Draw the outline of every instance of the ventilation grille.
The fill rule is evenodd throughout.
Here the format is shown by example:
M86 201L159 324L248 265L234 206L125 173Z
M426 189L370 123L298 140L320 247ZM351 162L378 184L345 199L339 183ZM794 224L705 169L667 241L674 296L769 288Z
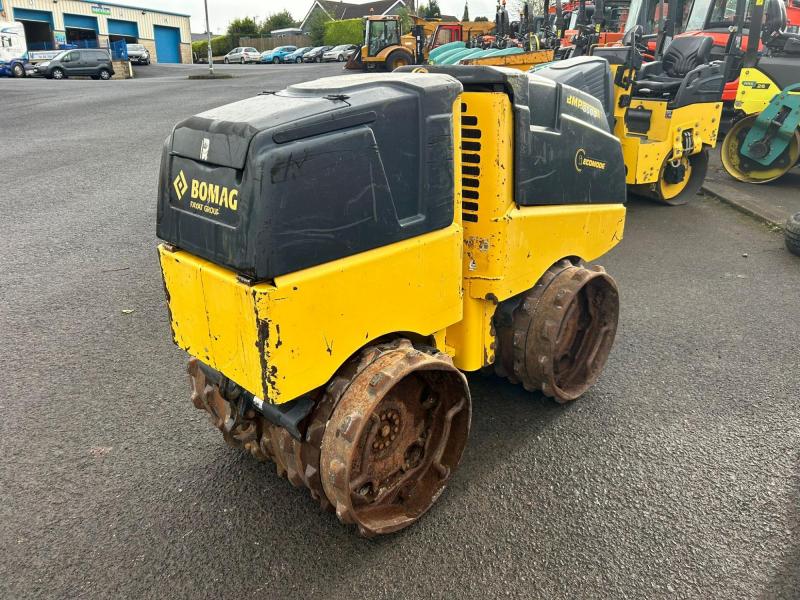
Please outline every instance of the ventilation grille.
M462 218L464 222L478 222L481 157L480 153L481 147L481 131L479 127L477 116L468 114L468 108L466 103L462 103L461 107L462 165Z

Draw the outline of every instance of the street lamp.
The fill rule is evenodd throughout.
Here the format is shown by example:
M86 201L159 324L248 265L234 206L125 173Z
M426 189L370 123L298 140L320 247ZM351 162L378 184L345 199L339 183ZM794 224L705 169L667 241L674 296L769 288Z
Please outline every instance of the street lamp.
M214 77L213 66L212 37L210 29L208 7L208 0L204 0L205 10L206 25L208 41L207 53L209 66L209 73L210 77Z

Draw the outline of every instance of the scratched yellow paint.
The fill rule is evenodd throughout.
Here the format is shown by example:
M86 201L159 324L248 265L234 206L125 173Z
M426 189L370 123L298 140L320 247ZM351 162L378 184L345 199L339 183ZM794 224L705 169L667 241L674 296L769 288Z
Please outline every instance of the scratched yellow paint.
M467 92L461 95L465 115L476 116L481 133L481 169L477 187L477 222L464 221L464 243L463 264L465 293L463 319L446 330L446 343L455 349L454 362L461 370L474 371L494 361L494 339L490 329L497 303L531 288L548 268L564 257L576 257L590 261L606 253L623 238L625 207L621 204L595 205L570 205L517 207L513 197L513 145L506 142L513 137L513 111L508 96L502 93Z
M431 338L462 370L473 371L494 361L494 342L491 323L498 302L529 289L552 264L565 257L598 258L622 239L625 211L623 204L517 207L513 197L513 138L511 105L505 93L464 93L454 105L454 123L460 123L462 102L470 114L477 114L481 132L481 158L479 183L461 186L462 147L461 128L454 128L455 222L441 230L279 277L272 282L249 286L237 280L236 274L183 251L158 248L168 297L175 343L258 396L275 403L284 403L325 384L345 361L367 343L386 334L411 332ZM477 222L461 220L462 196L468 188L479 192L478 206L462 204L479 217Z

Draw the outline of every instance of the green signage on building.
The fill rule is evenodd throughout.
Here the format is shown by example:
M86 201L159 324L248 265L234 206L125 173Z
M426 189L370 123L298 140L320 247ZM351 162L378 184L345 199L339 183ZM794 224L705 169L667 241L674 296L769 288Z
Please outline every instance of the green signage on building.
M111 15L111 8L100 5L91 5L91 12L95 14L104 15Z

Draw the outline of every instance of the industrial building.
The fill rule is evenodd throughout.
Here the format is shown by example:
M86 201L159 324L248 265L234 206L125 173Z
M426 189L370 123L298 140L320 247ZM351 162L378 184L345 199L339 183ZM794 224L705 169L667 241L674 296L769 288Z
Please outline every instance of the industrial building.
M72 45L82 47L108 47L110 43L123 40L129 43L140 43L148 49L154 62L165 63L191 63L191 40L189 15L105 2L94 2L86 0L0 0L0 21L20 21L24 26L29 50L55 50Z

